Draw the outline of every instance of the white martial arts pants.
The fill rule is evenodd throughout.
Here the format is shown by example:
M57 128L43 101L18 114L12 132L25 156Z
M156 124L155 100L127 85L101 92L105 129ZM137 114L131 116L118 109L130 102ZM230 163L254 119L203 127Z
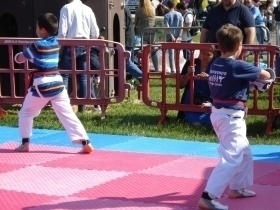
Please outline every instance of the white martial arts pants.
M225 108L217 109L213 106L212 111L211 116L210 116L213 127L220 142L218 150L220 160L218 164L213 171L208 181L205 191L219 198L221 197L228 184L231 190L237 190L248 187L253 184L253 162L252 155L250 147L249 142L246 136L246 124L244 118L245 112L240 110L224 109Z
M32 96L32 92L28 91L28 93L25 98L23 105L19 113L19 126L20 134L21 138L30 138L32 134L33 119L39 115L42 109L50 101L57 116L67 132L69 137L73 143L81 143L81 140L90 140L82 124L74 112L70 104L70 99L65 88L61 93L51 98L37 97Z

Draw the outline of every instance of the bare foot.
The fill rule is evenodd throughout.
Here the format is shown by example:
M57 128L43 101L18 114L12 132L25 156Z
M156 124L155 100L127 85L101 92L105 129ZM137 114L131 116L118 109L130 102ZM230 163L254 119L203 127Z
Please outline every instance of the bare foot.
M219 203L218 201L214 200L209 200L202 198L200 198L198 205L199 209L208 210L229 210L229 207L227 206L225 206Z
M241 189L239 190L230 190L228 194L228 197L232 199L241 198L255 197L256 195L256 193L252 191L245 189Z
M19 147L15 148L15 151L22 152L29 152L29 143L27 142L28 143L21 144Z
M92 145L89 143L90 144L83 145L82 150L81 149L80 153L85 154L91 154L89 153L93 152L94 149Z

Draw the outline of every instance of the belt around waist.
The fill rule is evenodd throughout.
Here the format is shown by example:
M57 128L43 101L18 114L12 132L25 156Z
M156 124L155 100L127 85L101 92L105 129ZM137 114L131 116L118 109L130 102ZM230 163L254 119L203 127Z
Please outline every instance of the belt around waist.
M30 72L33 73L35 75L39 75L37 74L42 75L50 75L59 74L59 71L56 69L52 70L47 70L43 71L37 70Z
M236 105L245 106L245 102L238 100L227 100L213 99L213 103L223 104L227 104Z
M235 118L244 118L245 114L245 111L244 110L240 110L228 109L224 108L218 109L214 107L212 107L212 113L219 114L225 114L231 116Z
M34 78L45 77L51 77L56 76L61 74L57 73L54 73L52 74L38 74L34 75Z
M55 70L41 71L36 70L36 71L31 72L31 75L33 75L33 78L46 77L52 77L60 74L58 70L56 68Z

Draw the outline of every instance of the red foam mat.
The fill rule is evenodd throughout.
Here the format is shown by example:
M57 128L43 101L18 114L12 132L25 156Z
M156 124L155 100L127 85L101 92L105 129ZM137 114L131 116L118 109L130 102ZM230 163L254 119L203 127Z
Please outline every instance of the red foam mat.
M100 209L105 210L109 209L116 210L190 210L197 209L197 202L213 169L217 163L216 159L197 157L161 155L106 151L96 151L90 155L75 154L78 150L70 148L41 145L33 145L32 152L28 153L17 153L13 151L15 143L0 144L0 209L19 210L55 210L62 209L79 210ZM255 167L255 184L250 188L257 192L257 197L248 199L241 199L231 200L226 197L226 191L220 203L229 205L231 210L252 209L257 210L280 209L280 186L280 164L274 163L266 163L256 162Z

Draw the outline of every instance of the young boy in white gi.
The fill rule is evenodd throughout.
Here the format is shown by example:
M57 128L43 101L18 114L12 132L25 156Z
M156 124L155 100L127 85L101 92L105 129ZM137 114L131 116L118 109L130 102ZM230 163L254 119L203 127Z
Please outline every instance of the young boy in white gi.
M75 114L70 104L70 100L64 85L63 80L57 69L58 69L59 53L59 44L55 36L58 29L58 21L55 15L47 13L40 16L37 20L36 30L37 36L41 39L33 43L25 50L15 56L15 61L18 63L23 63L27 60L31 61L35 66L35 70L33 76L33 80L31 84L19 114L19 125L20 135L22 139L22 142L20 146L16 148L16 151L23 152L29 152L29 144L32 133L33 119L39 115L42 109L50 101L57 116L66 130L72 142L81 144L82 148L81 153L90 153L94 150L90 143L89 138L82 124Z
M230 189L228 196L231 198L243 198L256 196L255 192L245 189L249 186L253 184L253 160L249 142L246 136L246 124L244 119L245 115L245 103L248 99L249 93L249 83L258 80L256 79L267 80L271 77L269 72L261 69L241 60L236 60L242 52L242 42L243 38L242 31L237 27L230 24L226 24L219 29L216 34L219 47L221 51L221 57L217 58L210 66L209 81L211 96L213 100L211 117L211 122L218 138L220 143L218 151L220 157L220 161L213 171L209 179L206 187L198 203L200 209L223 210L227 210L230 208L219 203L216 199L220 198L228 185Z

